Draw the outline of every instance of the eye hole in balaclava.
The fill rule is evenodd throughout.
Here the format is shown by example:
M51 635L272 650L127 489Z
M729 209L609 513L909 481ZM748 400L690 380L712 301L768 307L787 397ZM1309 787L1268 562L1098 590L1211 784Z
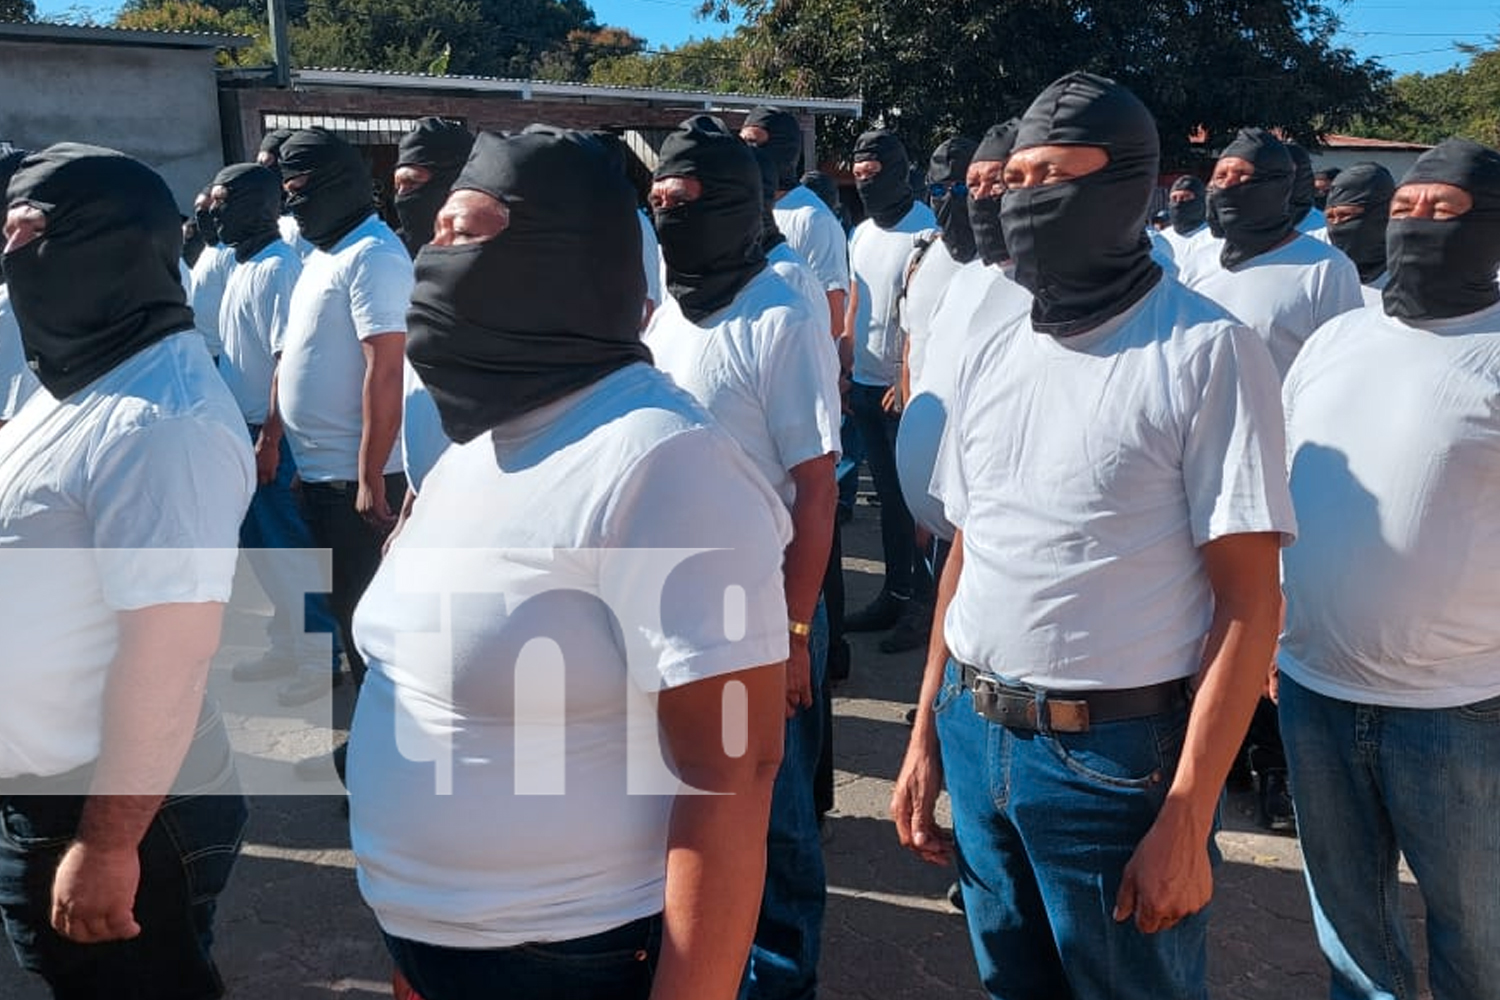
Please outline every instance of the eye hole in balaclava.
M872 130L861 135L855 145L853 159L855 164L872 161L881 164L881 170L873 176L855 182L867 214L881 229L889 229L899 223L913 207L915 200L909 181L910 161L905 146L894 133L884 130Z
M934 151L930 159L926 177L931 197L931 205L942 233L944 243L955 260L965 264L976 256L977 249L968 209L967 172L978 144L966 137L955 136L940 144Z
M1362 162L1341 171L1330 186L1326 204L1330 214L1328 229L1330 242L1350 257L1358 269L1362 282L1369 283L1386 271L1386 236L1390 205L1396 185L1389 171L1378 163ZM1351 207L1359 212L1343 218Z
M1208 190L1208 222L1214 234L1224 240L1220 258L1225 269L1231 269L1282 244L1294 229L1289 207L1294 171L1293 161L1284 144L1268 131L1258 128L1241 129L1236 138L1221 152L1221 158L1239 158L1253 165L1255 173L1248 179L1227 188L1211 184Z

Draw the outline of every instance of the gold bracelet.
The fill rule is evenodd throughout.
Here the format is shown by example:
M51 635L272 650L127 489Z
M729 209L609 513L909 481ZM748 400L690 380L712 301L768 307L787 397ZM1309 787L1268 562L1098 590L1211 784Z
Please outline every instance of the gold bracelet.
M794 620L788 620L788 629L791 635L805 638L810 636L811 632L811 624Z

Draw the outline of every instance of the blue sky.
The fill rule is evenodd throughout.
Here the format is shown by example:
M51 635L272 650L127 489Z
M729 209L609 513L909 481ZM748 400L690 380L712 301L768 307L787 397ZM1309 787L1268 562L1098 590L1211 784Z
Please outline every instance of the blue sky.
M1462 64L1466 59L1451 46L1454 41L1486 44L1500 32L1500 2L1483 3L1478 0L1329 0L1345 24L1340 40L1364 57L1377 57L1395 72L1437 72ZM626 27L647 39L651 47L671 46L687 39L721 34L731 29L716 22L698 20L694 15L699 0L590 0L599 22ZM70 8L84 7L93 11L96 18L108 19L114 5L104 0L36 0L43 17L65 14Z

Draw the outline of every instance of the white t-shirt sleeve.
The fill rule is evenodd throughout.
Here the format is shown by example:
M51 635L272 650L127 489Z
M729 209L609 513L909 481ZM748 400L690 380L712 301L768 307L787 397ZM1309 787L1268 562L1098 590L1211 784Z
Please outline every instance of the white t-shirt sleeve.
M1236 325L1207 345L1191 362L1192 377L1182 384L1185 421L1182 473L1194 544L1200 546L1225 535L1277 531L1288 545L1297 535L1286 470L1285 426L1281 405L1280 379L1266 344L1250 329Z
M805 320L799 311L795 319L778 332L759 375L761 396L767 417L767 425L783 467L788 471L805 462L829 454L838 455L841 450L839 431L841 407L838 383L839 365L835 343L815 320Z
M240 525L255 487L254 463L247 438L220 424L191 414L154 421L133 429L107 445L89 468L84 494L104 601L112 610L123 611L170 603L228 602L235 568Z
M406 317L414 285L414 269L411 261L404 252L392 247L382 245L359 255L352 263L349 278L349 301L356 334L361 341L381 333L406 332Z
M1323 283L1318 299L1320 307L1315 328L1320 327L1343 313L1364 307L1364 299L1357 268L1346 258L1340 256L1331 262L1325 270Z
M785 660L789 650L782 566L783 551L792 533L784 505L728 437L716 428L678 432L637 461L627 472L603 519L605 549L600 565L600 595L622 625L629 669L643 690L652 691ZM713 550L684 558L682 550ZM668 569L665 585L659 578Z
M842 226L835 215L830 211L811 213L812 222L806 236L805 246L799 249L826 292L848 291L850 280L849 275L848 246Z
M291 301L301 269L300 260L294 257L281 260L281 266L275 270L267 282L266 294L264 298L268 312L265 327L269 336L269 350L272 357L277 357L282 353L290 320Z
M968 511L968 486L962 464L962 430L965 425L964 413L968 365L966 359L955 376L948 404L948 414L940 439L928 490L929 494L940 503L947 521L957 529L964 530Z

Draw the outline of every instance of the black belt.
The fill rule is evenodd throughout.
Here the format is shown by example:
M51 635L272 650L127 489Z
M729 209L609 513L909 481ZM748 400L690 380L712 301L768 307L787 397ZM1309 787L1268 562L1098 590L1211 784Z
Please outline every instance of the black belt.
M975 711L988 720L1012 728L1033 731L1046 730L1067 733L1086 733L1092 724L1147 717L1181 708L1189 702L1191 693L1188 679L1174 680L1144 687L1127 689L1049 692L1028 686L1012 684L968 664L960 664L962 686L972 691Z

